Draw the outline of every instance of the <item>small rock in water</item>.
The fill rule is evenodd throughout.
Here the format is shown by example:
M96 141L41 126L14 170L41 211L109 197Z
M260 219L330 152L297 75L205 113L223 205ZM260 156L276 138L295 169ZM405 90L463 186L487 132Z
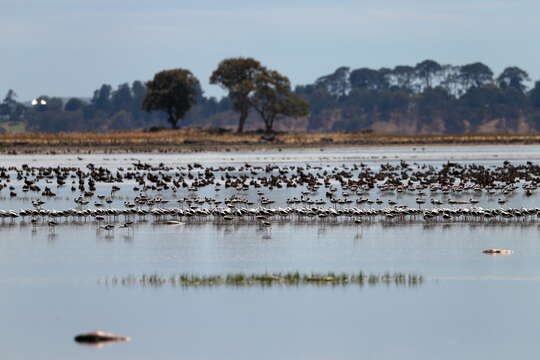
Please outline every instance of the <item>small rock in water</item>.
M164 222L165 224L170 225L184 225L185 223L180 221L172 220L168 220Z
M483 251L484 254L497 255L502 255L511 254L514 252L512 251L513 250L492 248L493 249L488 249Z
M79 343L96 345L105 343L120 342L125 342L130 341L129 337L114 334L101 331L95 331L93 332L85 333L75 336L74 340Z

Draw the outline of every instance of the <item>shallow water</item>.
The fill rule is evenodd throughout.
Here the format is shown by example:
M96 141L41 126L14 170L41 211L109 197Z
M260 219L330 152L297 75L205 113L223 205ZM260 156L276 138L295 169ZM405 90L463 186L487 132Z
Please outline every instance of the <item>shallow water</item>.
M540 291L540 247L537 221L514 222L509 224L387 224L381 223L363 224L323 222L275 222L268 229L249 223L190 222L180 226L157 225L150 220L136 223L132 230L103 231L93 221L60 223L53 232L43 224L34 227L27 222L5 220L0 226L0 352L5 359L182 359L384 359L527 358L536 351L536 335L540 329L538 302ZM319 149L273 151L265 154L241 153L217 153L182 155L92 155L79 160L72 156L9 156L2 158L2 166L17 166L34 161L44 166L81 166L89 161L112 168L126 166L136 158L144 162L180 165L196 161L206 165L251 162L291 164L320 163L335 166L363 160L375 169L386 156L418 157L419 161L437 165L451 157L464 161L481 160L485 164L499 164L507 158L515 161L540 160L540 146L487 147L440 147L415 148ZM369 286L360 287L230 288L127 287L106 285L101 280L115 276L138 275L154 273L166 275L185 272L201 274L248 273L299 271L306 272L356 272L361 270L369 273L398 272L422 274L426 280L417 287ZM72 339L75 334L99 328L132 337L132 341L97 349L75 344ZM11 199L3 189L0 209L17 209L31 207L32 194ZM71 191L60 189L57 198L47 200L45 207L59 209L74 206ZM538 207L538 195L527 197L519 192L509 197L508 206ZM118 207L133 195L129 184L124 184L111 205ZM487 256L480 252L487 248L507 248L515 251L510 256ZM483 207L497 207L497 196L479 195ZM281 189L273 195L281 206L292 190ZM172 201L188 195L187 191L162 194ZM403 194L399 203L414 205L414 196ZM108 191L110 185L98 185L97 193ZM224 197L236 193L232 188L218 195ZM200 194L214 195L210 190L201 189ZM369 197L384 197L374 190ZM249 192L244 197L257 198Z
M37 163L44 166L53 166L60 164L67 166L79 165L83 162L94 162L104 166L115 166L128 164L133 161L137 161L170 164L185 164L197 161L209 166L219 164L231 164L247 162L276 163L294 163L358 162L362 161L381 162L400 160L413 161L461 161L480 160L484 161L495 160L499 161L506 160L540 160L540 145L420 145L418 146L379 146L349 147L345 146L318 148L295 148L222 152L175 153L161 154L154 153L146 154L114 153L110 154L75 154L41 155L37 154L25 155L3 155L2 164L6 166L26 163L30 165Z

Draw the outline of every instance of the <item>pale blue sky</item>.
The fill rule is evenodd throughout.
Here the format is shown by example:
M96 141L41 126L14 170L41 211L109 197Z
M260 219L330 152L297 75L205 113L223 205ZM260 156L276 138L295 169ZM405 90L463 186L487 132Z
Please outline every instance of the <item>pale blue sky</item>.
M88 96L103 83L117 84L137 79L148 80L159 70L177 67L189 68L200 79L206 93L211 95L222 94L217 87L208 85L208 78L219 61L230 56L252 56L287 75L295 85L308 83L342 65L357 67L392 67L398 64L414 64L429 57L443 63L462 64L481 60L498 72L508 65L517 65L527 70L534 79L540 79L540 51L537 33L540 22L540 0L386 0L274 0L270 1L220 0L0 0L0 96L12 87L23 101L42 94L57 96Z

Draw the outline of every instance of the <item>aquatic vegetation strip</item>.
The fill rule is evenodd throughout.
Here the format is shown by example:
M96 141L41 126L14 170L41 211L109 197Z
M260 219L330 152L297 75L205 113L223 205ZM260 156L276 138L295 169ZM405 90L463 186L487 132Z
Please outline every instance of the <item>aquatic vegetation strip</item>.
M238 273L223 275L198 275L186 273L168 276L164 276L157 274L144 274L140 276L129 275L122 277L113 277L100 280L99 284L129 287L135 286L150 287L161 287L166 285L184 287L214 287L218 286L237 287L250 287L257 286L261 287L278 286L362 286L366 285L373 286L377 285L416 286L423 284L424 277L418 274L394 273L387 272L383 274L351 273L308 273L290 272L288 273L276 273L250 274Z

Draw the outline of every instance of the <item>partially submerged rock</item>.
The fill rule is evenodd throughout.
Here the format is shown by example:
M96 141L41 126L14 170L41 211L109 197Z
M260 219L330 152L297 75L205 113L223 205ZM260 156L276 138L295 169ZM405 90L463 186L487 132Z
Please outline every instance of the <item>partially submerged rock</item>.
M514 252L512 251L513 250L492 248L493 249L488 249L483 251L484 254L495 255L502 255L511 254Z
M164 224L171 225L185 225L185 223L180 221L172 220L167 220L163 222Z
M86 344L96 345L108 343L119 342L125 342L130 341L129 337L114 334L101 331L95 331L93 332L85 333L75 336L74 340L79 343Z

